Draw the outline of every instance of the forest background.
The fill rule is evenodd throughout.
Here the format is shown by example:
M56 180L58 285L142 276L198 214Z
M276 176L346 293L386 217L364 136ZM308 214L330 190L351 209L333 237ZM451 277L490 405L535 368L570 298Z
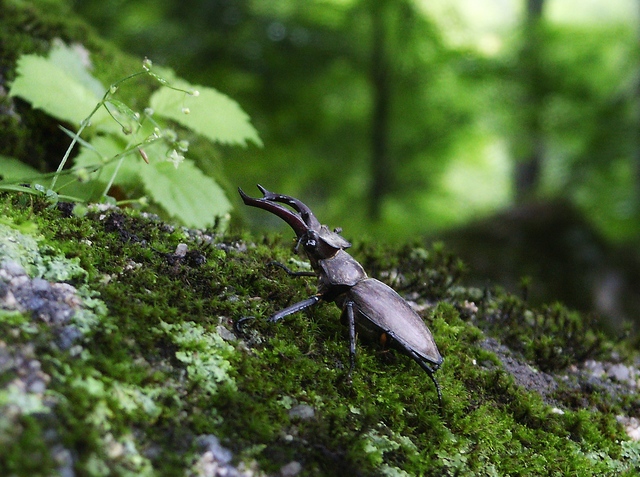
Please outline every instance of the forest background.
M257 229L283 227L269 215L243 210L234 192L238 185L250 191L256 183L306 201L324 224L343 227L348 238L398 242L445 237L470 264L480 284L486 277L543 300L563 299L576 308L598 311L613 318L615 325L638 315L640 299L633 294L640 275L636 252L640 239L640 64L638 23L640 7L634 0L482 0L453 1L369 0L282 1L258 0L148 0L100 2L68 0L70 5L104 36L129 53L170 67L190 82L214 87L237 101L248 114L264 145L244 148L217 146L197 165L224 187L236 208Z
M579 206L608 238L619 242L640 240L640 192L638 6L633 0L575 2L564 0L420 2L414 1L239 1L139 1L131 2L76 2L74 7L102 33L129 52L174 68L179 75L193 82L213 86L237 100L249 114L264 143L264 148L218 150L228 182L245 186L259 181L272 189L305 198L326 222L349 223L350 233L397 239L442 229L523 201L561 196Z

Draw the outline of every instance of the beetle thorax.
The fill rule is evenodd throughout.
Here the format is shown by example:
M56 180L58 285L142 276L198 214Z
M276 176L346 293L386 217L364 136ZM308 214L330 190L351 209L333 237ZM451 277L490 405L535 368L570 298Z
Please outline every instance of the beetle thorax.
M340 249L332 257L318 261L318 268L320 284L319 285L321 291L341 286L351 287L368 276L362 266L345 251Z

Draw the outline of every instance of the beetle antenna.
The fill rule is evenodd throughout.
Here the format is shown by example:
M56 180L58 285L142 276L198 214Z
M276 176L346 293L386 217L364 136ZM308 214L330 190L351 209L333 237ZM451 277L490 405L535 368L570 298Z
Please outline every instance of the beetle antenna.
M275 261L271 261L266 265L275 266L276 266L282 269L290 276L298 277L311 276L311 277L316 276L316 272L305 271L301 271L295 272L293 271L283 264L279 262Z

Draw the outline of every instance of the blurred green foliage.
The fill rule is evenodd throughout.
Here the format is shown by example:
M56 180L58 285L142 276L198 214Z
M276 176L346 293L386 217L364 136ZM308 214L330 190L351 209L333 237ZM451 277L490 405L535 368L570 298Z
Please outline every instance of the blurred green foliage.
M639 240L638 201L639 194L637 48L634 18L624 23L558 23L543 19L532 29L524 28L524 18L512 22L522 25L499 33L500 48L489 54L478 48L460 46L446 40L438 13L427 13L418 1L312 1L222 0L69 2L101 32L127 51L169 65L191 82L214 85L238 101L251 117L266 147L216 151L225 158L227 185L265 184L269 189L301 197L330 225L348 226L349 234L393 238L437 230L511 204L517 194L512 178L513 165L535 147L540 147L544 161L535 182L533 201L562 196L577 204L612 240ZM252 214L252 221L268 220Z

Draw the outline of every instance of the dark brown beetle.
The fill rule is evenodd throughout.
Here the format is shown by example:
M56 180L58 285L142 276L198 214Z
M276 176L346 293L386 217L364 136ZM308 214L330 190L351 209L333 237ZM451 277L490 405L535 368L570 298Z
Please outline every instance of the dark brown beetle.
M356 341L356 325L364 334L377 336L383 343L389 338L390 344L413 359L428 373L436 388L440 405L442 400L440 388L433 374L440 367L443 361L430 331L421 318L400 295L387 285L376 279L368 277L362 266L344 250L352 245L340 235L340 230L330 231L327 226L321 224L305 204L290 196L273 193L258 185L263 197L259 199L250 197L238 189L245 204L266 210L276 215L288 223L297 235L296 252L301 244L315 272L292 272L282 265L278 264L290 274L298 276L318 276L318 294L284 309L270 317L269 321L274 322L316 304L320 301L335 302L342 310L342 316L349 328L351 371L355 365ZM295 212L279 204L283 203L293 208Z

